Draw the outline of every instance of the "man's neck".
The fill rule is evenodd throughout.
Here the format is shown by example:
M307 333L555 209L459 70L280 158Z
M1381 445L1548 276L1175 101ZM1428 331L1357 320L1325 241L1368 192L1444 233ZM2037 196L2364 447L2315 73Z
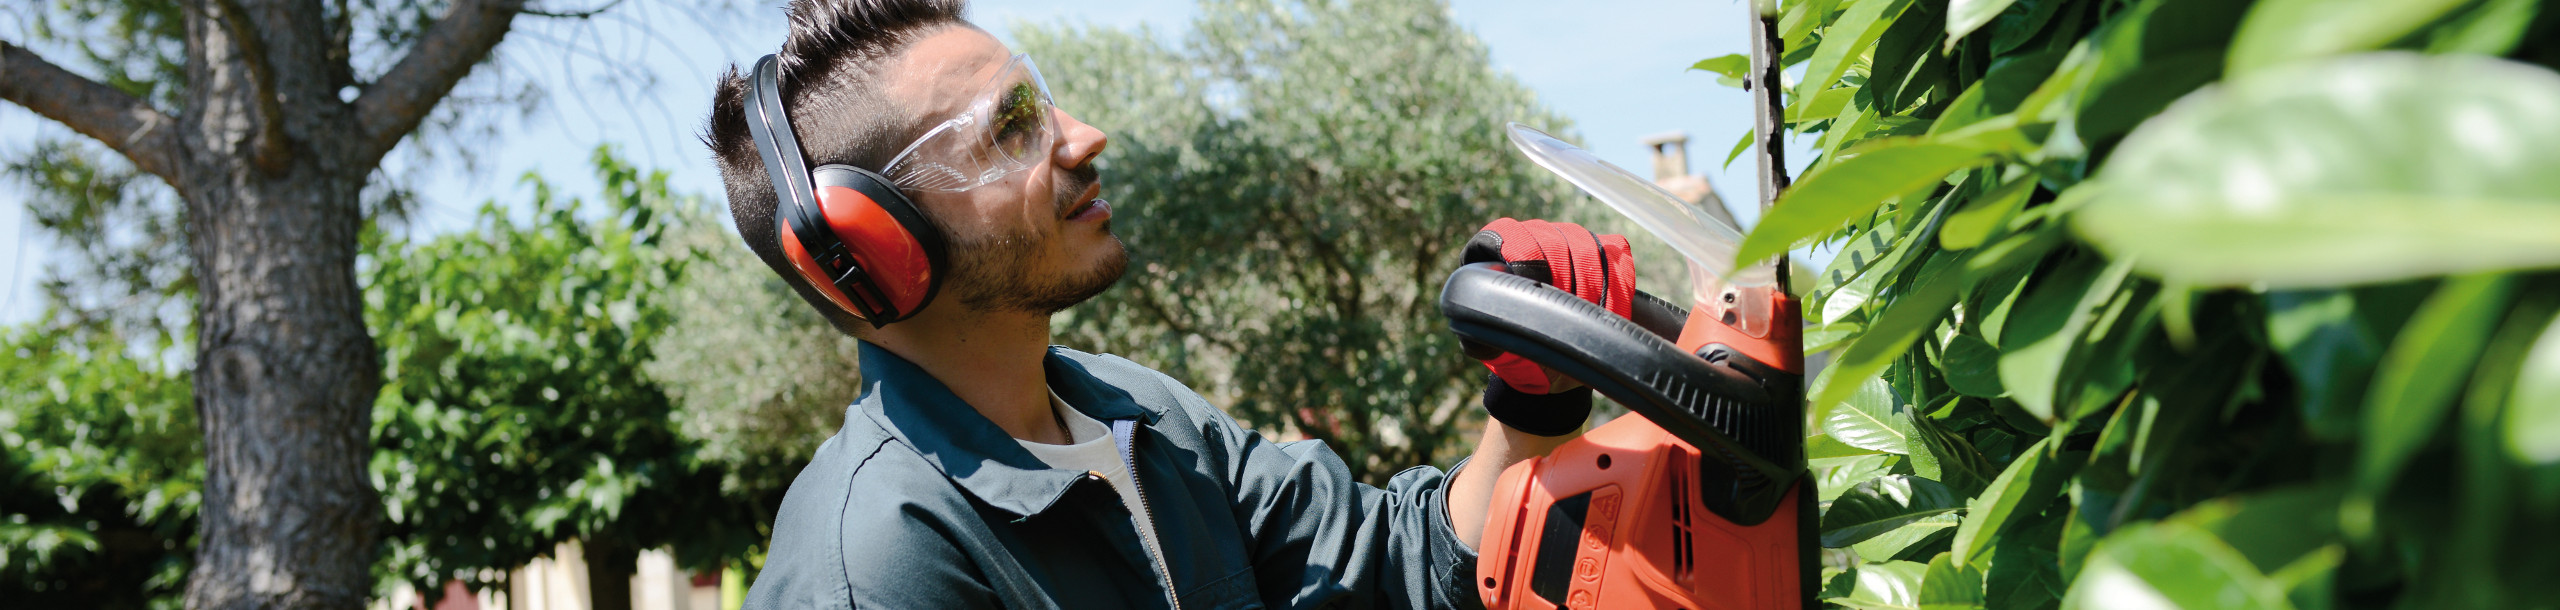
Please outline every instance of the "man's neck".
M971 312L955 303L942 303L922 311L915 317L875 330L868 341L917 365L1013 438L1048 444L1063 444L1070 438L1057 422L1045 375L1044 361L1050 341L1049 316L1022 312Z

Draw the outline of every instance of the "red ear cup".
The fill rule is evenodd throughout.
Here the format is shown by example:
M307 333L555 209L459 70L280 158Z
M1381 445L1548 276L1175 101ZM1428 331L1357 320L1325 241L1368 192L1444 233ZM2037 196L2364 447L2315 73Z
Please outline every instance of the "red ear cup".
M868 308L852 308L858 314L867 309L883 313L873 324L880 325L910 316L932 300L943 273L943 242L940 235L908 198L876 173L844 165L824 165L811 171L815 198L825 224L850 254L873 295L860 294L865 290L841 290L837 293L864 300Z
M816 194L825 221L847 245L855 258L897 312L912 312L920 309L933 290L936 271L919 230L929 232L933 228L910 226L889 208L906 203L901 196L897 201L885 203L842 180L830 180L833 169L841 166L821 167L816 173Z
M862 311L879 309L879 303L866 303L867 307L856 307L843 290L838 289L805 247L788 222L777 222L777 240L786 258L801 275L818 292L844 311L853 312L859 317Z

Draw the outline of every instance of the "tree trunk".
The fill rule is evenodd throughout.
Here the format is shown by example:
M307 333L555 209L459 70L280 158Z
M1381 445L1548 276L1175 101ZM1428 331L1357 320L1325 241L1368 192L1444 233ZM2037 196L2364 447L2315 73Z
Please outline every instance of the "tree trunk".
M169 183L186 202L189 244L200 295L194 397L207 445L196 564L186 586L188 608L360 608L368 594L380 500L367 478L371 409L381 382L377 349L367 331L354 267L362 222L359 194L371 171L504 36L525 0L449 0L443 14L411 41L407 53L349 102L339 92L355 82L321 0L181 0L188 92L174 118L147 100L72 73L15 44L0 39L0 96L87 135Z
M586 565L590 604L588 610L632 610L631 581L636 572L637 550L608 534L604 534L581 540Z
M361 223L359 192L372 165L353 154L354 115L328 83L326 30L318 1L201 0L186 9L190 90L180 122L176 186L187 203L191 253L200 292L194 396L207 443L199 554L186 591L189 608L360 608L369 594L380 501L366 474L371 407L381 382L378 354L363 322L361 292L353 272ZM262 83L290 110L278 113L288 152L280 159L259 154ZM255 22L258 41L243 40L224 18ZM262 51L270 74L256 75L248 62Z

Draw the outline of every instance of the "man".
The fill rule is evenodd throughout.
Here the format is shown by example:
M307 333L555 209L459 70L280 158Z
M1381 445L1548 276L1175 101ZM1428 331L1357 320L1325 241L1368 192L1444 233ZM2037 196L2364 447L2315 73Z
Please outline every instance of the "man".
M1126 258L1092 161L1107 146L1106 134L1049 105L1036 65L961 18L964 0L794 0L783 49L748 73L731 72L719 83L706 140L718 159L737 226L751 248L841 331L859 338L865 393L788 491L761 574L748 597L749 608L1475 607L1474 551L1497 477L1507 465L1544 454L1572 437L1590 408L1590 391L1513 356L1498 360L1486 401L1498 416L1453 476L1418 465L1380 489L1355 483L1339 458L1319 442L1271 444L1172 379L1127 360L1050 346L1050 315L1107 289L1122 274ZM1469 245L1472 260L1503 260L1625 314L1625 296L1603 297L1612 281L1626 293L1634 280L1622 237L1594 237L1577 226L1503 221Z

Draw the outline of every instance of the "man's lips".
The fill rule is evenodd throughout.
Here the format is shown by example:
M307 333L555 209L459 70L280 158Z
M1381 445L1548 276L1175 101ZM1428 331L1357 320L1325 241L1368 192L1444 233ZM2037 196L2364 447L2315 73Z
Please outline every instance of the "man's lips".
M1107 201L1097 198L1081 206L1067 220L1071 222L1102 219L1108 219L1111 214L1111 206Z
M1068 210L1065 219L1069 221L1084 220L1097 215L1107 217L1109 213L1109 203L1098 198L1100 193L1099 182L1089 185L1079 197L1082 203Z

